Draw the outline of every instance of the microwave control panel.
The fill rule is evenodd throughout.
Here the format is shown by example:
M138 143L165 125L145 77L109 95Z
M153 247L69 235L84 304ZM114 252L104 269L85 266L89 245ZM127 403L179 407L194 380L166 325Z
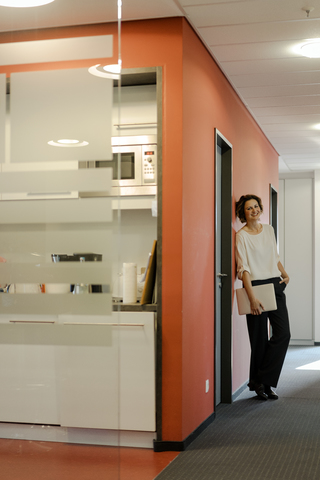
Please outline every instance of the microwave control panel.
M156 176L157 176L157 145L143 145L142 158L142 185L148 185L156 184L157 180Z

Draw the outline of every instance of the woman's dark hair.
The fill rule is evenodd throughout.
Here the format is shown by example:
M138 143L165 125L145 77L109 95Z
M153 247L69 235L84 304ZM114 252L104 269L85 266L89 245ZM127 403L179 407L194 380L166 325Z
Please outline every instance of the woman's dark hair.
M242 195L241 197L236 203L236 215L242 223L246 223L245 213L244 209L245 207L245 203L250 200L256 200L259 205L262 213L263 211L263 207L261 198L255 195L252 194Z

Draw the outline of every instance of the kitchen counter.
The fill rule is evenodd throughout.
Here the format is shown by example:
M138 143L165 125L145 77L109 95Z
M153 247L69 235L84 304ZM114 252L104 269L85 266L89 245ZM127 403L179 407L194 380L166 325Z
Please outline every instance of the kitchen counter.
M157 310L157 304L146 304L142 305L139 303L135 303L125 304L121 302L117 303L113 302L112 308L115 313L115 311L130 312L156 312Z
M34 321L26 316L19 322L16 316L14 324L10 316L0 315L1 336L0 349L0 379L1 389L0 438L5 438L7 425L11 425L12 438L31 440L38 439L52 441L52 428L60 441L73 439L83 443L114 445L118 440L117 431L123 432L123 446L141 446L147 444L151 449L156 429L155 417L155 347L156 315L154 311L144 311L148 308L155 309L157 305L120 305L124 308L136 308L140 311L115 311L109 316L64 315L56 316L37 316ZM33 425L52 426L38 436L34 437Z

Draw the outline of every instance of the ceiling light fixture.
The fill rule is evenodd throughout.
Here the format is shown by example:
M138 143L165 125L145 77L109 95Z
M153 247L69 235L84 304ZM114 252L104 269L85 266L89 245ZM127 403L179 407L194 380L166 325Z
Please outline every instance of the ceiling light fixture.
M34 7L45 5L53 2L55 0L0 0L0 6L9 7L21 8Z
M318 38L317 40L310 42L306 43L300 47L300 51L302 55L311 58L320 58L320 41Z
M63 147L71 148L78 147L83 147L88 145L89 143L85 141L81 142L79 140L73 139L61 139L57 141L49 141L48 144L52 146Z

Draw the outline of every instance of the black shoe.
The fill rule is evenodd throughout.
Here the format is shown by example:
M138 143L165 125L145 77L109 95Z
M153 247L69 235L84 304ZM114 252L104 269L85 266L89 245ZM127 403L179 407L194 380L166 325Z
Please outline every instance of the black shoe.
M266 386L265 385L264 391L268 398L272 400L277 400L279 398L277 394L270 388L272 387Z
M256 384L254 382L250 381L249 382L247 385L248 386L250 391L255 391L255 386Z
M269 398L267 393L265 393L265 388L263 384L255 384L255 391L259 398L263 400L267 400Z

